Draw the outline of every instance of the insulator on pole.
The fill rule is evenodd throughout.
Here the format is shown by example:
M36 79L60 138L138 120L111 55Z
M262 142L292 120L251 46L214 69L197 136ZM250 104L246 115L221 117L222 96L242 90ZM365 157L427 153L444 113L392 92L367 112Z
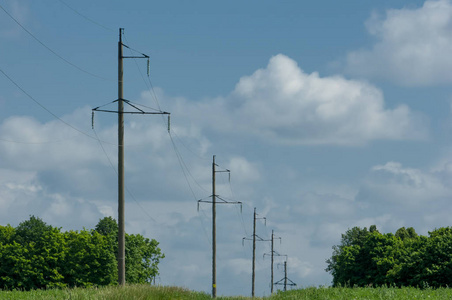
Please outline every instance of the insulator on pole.
M148 56L147 61L147 75L149 78L150 74L150 61Z
M94 111L92 111L92 129L94 129Z
M170 118L170 114L168 114L168 129L167 127L169 133L170 131L170 123L171 125L170 121L171 119Z

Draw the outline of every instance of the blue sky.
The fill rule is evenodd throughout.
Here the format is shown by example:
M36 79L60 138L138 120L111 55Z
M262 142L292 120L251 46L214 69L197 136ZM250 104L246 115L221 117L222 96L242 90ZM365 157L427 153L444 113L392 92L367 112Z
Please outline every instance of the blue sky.
M248 295L251 291L251 245L240 241L252 232L253 207L268 223L258 224L257 235L268 239L272 229L282 240L275 250L288 255L289 277L300 286L329 285L332 278L324 270L334 244L339 243L341 234L351 227L376 225L383 232L394 232L402 226L413 227L421 234L452 223L448 206L452 193L451 101L452 65L452 1L291 1L195 1L135 2L50 0L43 2L2 0L0 18L0 110L0 224L17 224L35 214L51 225L69 229L93 228L100 218L116 214L116 116L98 113L95 117L95 133L91 128L91 109L117 99L117 44L119 27L125 28L124 43L150 56L151 90L146 75L146 60L125 61L125 98L134 102L171 112L171 136L167 133L165 120L158 116L126 116L126 231L157 239L165 255L157 283L211 292L211 225L210 206L206 204L197 212L197 200L211 195L211 161L214 154L220 167L231 169L231 182L225 174L217 176L217 193L228 199L243 202L243 212L233 205L218 208L218 295ZM259 243L257 249L256 295L269 295L270 261L262 255L270 250L270 243ZM275 273L275 280L283 277L281 266Z

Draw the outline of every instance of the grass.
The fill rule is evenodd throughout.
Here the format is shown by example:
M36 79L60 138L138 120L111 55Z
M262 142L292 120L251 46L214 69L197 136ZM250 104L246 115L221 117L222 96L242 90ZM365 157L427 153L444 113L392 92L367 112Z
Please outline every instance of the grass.
M173 287L142 285L128 285L124 288L116 286L93 288L58 289L46 290L20 291L4 291L0 292L0 299L14 300L18 299L27 300L53 299L57 300L61 299L80 300L90 299L95 300L111 300L144 299L198 299L200 300L212 298L206 293L190 291L186 289Z
M198 300L211 299L210 295L202 292L195 292L187 289L175 287L140 285L129 285L124 288L120 287L106 287L83 289L85 288L67 289L37 290L29 291L0 291L0 299L14 300L19 299L23 300L58 299L82 300L86 299L115 300L136 300L154 299L163 300L194 299ZM434 300L452 299L452 289L446 288L435 289L399 288L388 287L366 288L351 288L310 287L302 289L283 292L279 292L269 297L253 299L265 299L271 300L288 299L295 299L324 300L335 299L351 300L355 299L372 300L376 299L381 300L394 299L401 300L424 299ZM252 299L249 297L218 297L219 300L237 300Z
M354 299L373 300L383 300L392 299L401 300L424 299L434 300L452 299L452 289L447 288L433 289L421 289L410 287L399 288L395 287L358 288L354 288L338 287L339 288L323 287L316 288L314 287L300 289L277 294L269 299L292 299L327 300L350 300Z

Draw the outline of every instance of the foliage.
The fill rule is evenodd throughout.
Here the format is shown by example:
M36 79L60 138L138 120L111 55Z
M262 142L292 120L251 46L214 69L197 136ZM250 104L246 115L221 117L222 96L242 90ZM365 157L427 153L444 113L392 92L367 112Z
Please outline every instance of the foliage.
M452 285L452 228L441 228L429 233L428 237L418 236L413 228L401 228L396 231L395 235L390 233L385 234L379 233L374 226L369 231L365 228L354 227L342 235L341 243L333 247L333 255L327 262L328 266L326 270L333 275L333 286L380 286L384 285L393 286L443 287Z
M160 260L164 258L164 255L158 247L158 242L153 239L151 240L138 234L126 234L125 239L125 250L126 272L126 282L136 284L150 282L158 273L158 264ZM111 217L105 217L99 221L95 228L95 230L104 236L108 241L114 253L117 253L117 238L118 226L116 221Z
M0 227L0 289L5 290L19 289L24 290L72 287L84 287L112 285L117 284L117 226L115 220L109 217L100 220L95 230L88 230L61 232L60 228L55 228L36 217L31 216L29 220L22 222L15 228L9 225ZM139 235L126 235L126 280L129 279L131 283L143 283L149 281L158 274L158 263L164 256L158 246L158 241L150 240Z
M117 279L117 266L113 249L108 240L96 231L83 230L79 232L71 231L65 233L65 239L67 248L66 257L63 266L65 281L67 285L72 287L76 286L85 287L95 285L105 285L114 284Z
M58 229L47 225L39 218L31 217L30 219L21 223L15 229L8 225L0 230L2 234L0 245L0 288L4 289L13 288L28 289L62 287L65 286L61 272L61 268L64 258L64 238Z

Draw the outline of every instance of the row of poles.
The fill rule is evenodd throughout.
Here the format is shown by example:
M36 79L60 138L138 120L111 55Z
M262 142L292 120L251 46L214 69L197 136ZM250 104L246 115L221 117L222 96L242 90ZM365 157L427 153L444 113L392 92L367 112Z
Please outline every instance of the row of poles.
M118 102L118 111L101 109L101 107L97 107L92 110L93 114L93 129L94 127L94 112L118 113L118 251L117 255L118 267L118 284L121 286L125 285L125 208L124 167L124 114L165 114L169 116L170 113L161 111L155 112L146 112L131 104L128 100L124 99L123 92L123 60L126 58L145 58L149 60L149 56L142 54L138 56L123 56L123 46L128 47L122 43L122 36L125 29L119 28L118 55L118 99L112 102ZM275 238L273 229L271 239L267 240L263 239L256 234L256 219L266 219L257 217L256 208L254 208L253 231L252 239L246 237L242 240L253 240L252 283L252 298L255 294L255 259L256 241L271 241L271 253L266 255L271 255L271 291L273 294L273 286L283 284L285 290L288 285L297 285L287 277L287 255L281 255L274 251L274 240L281 237ZM198 200L198 204L204 202L212 204L212 297L216 297L217 293L216 270L216 204L235 204L242 205L240 201L235 202L227 201L218 196L215 189L215 181L216 173L222 172L226 172L230 173L230 170L216 170L215 155L214 154L212 165L212 192L211 201ZM286 256L286 260L284 264L285 277L276 283L273 282L273 263L274 256ZM127 104L139 111L128 112L124 112L124 104Z
M271 256L271 292L272 294L274 285L284 285L284 292L287 288L287 286L297 286L294 282L287 277L287 255L282 255L274 250L274 241L278 238L281 242L281 237L275 237L273 229L272 234L270 239L264 239L256 234L256 221L260 219L266 221L266 217L257 217L256 208L254 208L253 221L253 232L252 237L245 237L242 239L242 243L246 240L252 240L253 244L252 267L252 297L255 297L255 272L256 250L256 242L271 242L271 253L263 254ZM242 202L236 201L227 201L223 199L216 194L216 173L225 172L230 174L230 170L226 169L222 170L217 170L217 165L215 161L215 156L214 154L212 164L212 190L211 201L202 199L198 201L198 209L199 207L199 203L203 202L212 204L212 297L215 298L217 294L216 265L216 204L235 204L242 205ZM286 257L284 264L284 270L285 274L284 278L274 283L274 274L273 270L274 262L274 256L282 256Z

